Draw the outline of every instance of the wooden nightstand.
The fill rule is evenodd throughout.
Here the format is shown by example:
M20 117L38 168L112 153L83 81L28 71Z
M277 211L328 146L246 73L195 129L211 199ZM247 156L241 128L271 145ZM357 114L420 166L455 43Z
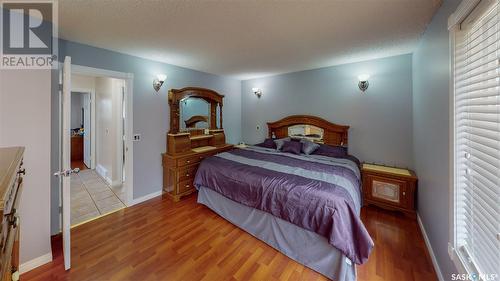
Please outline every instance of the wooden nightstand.
M410 217L416 218L416 202L417 178L414 172L410 170L371 164L362 164L362 176L364 200L363 205L374 205L391 210L399 211Z

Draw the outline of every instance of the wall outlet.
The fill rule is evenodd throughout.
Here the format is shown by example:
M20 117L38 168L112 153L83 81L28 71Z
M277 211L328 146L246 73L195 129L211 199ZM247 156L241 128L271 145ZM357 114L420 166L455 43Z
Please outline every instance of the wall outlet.
M257 125L256 128L257 132L258 131L261 129L260 125Z
M133 141L140 141L141 139L141 135L139 134L134 134L133 137Z

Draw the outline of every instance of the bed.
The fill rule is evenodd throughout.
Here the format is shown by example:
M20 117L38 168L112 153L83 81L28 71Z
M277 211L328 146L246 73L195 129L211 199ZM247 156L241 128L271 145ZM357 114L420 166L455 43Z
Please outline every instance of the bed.
M353 157L347 156L332 157L328 154L297 154L281 152L271 147L259 146L248 147L221 153L203 160L197 172L194 183L198 190L198 202L205 205L227 220L296 261L320 273L333 280L344 281L356 280L355 265L366 262L374 244L360 218L361 201L361 191L359 163ZM294 136L313 137L313 141L319 143L323 146L347 148L349 127L335 124L317 117L300 115L287 117L279 121L268 123L269 136L278 139Z

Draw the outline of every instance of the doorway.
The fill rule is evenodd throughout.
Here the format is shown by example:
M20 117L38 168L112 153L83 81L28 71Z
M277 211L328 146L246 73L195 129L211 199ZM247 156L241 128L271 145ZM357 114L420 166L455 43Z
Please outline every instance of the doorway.
M71 127L71 169L78 168L81 170L85 170L91 168L92 157L91 148L92 144L91 135L92 135L91 122L92 117L91 92L85 92L71 91L71 122L70 120Z
M71 79L71 169L79 168L81 172L72 174L70 186L71 213L70 218L71 228L108 214L125 208L130 201L132 190L132 177L128 175L132 170L130 166L127 139L131 139L127 134L131 108L128 104L129 100L127 93L131 78L108 71L76 66L72 65Z

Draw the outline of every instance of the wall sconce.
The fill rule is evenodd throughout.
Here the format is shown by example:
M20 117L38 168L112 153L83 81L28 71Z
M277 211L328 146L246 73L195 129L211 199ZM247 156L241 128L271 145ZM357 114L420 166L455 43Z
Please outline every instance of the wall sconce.
M261 98L262 94L262 93L261 89L257 88L252 88L253 93L259 98Z
M158 77L153 80L153 88L154 88L156 92L158 92L163 84L167 77L165 74L159 74L156 76Z
M362 92L363 93L368 89L369 85L368 78L369 80L370 76L366 74L362 75L359 75L358 78L359 81L358 86L359 88Z

